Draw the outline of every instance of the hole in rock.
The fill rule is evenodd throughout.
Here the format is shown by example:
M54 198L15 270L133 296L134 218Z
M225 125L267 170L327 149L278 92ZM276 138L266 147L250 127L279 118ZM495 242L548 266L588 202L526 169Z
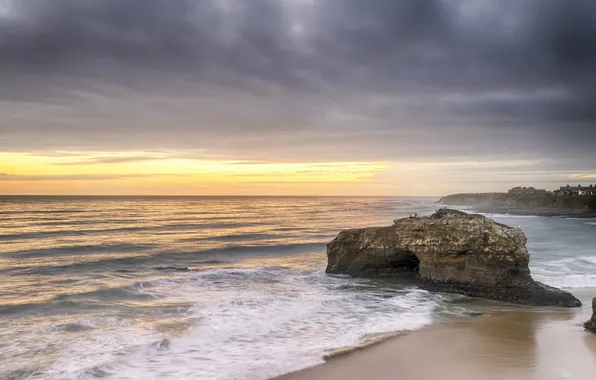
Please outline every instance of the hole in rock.
M393 256L389 262L389 267L391 271L396 272L418 273L420 261L418 257L414 253L410 252L399 252Z

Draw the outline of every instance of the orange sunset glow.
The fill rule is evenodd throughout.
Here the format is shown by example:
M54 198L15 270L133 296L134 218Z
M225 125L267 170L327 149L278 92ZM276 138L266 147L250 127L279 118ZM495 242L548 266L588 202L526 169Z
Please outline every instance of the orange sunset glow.
M370 162L296 163L268 163L245 161L206 160L190 158L180 158L137 152L103 153L99 152L91 153L60 152L54 155L38 155L23 153L0 153L0 194L65 194L158 195L162 194L177 195L236 195L240 194L255 195L297 195L318 193L325 195L374 193L370 181L386 168L387 164Z

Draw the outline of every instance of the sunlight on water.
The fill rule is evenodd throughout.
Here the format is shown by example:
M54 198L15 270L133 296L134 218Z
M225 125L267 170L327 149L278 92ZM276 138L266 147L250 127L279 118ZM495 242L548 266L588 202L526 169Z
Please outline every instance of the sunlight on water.
M462 307L450 303L448 297L423 291L412 285L325 275L325 246L341 229L372 225L385 225L412 212L428 215L437 208L432 199L396 198L6 198L0 200L0 353L0 379L263 379L320 363L324 354L334 349L355 345L374 334L422 328L444 313L462 313ZM528 236L534 277L552 285L579 287L596 286L596 254L585 247L594 246L594 227L584 221L540 218L516 218L496 214L496 220L523 228Z

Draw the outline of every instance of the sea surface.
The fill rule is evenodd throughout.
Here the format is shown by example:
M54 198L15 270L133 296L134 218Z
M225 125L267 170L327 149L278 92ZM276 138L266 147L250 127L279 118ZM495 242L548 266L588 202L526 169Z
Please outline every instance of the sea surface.
M465 315L469 311L461 296L424 292L414 282L356 279L325 274L325 246L341 229L377 225L390 225L393 219L415 213L427 215L439 208L435 198L165 197L0 197L0 380L35 379L169 379L182 380L233 379L262 380L324 362L323 355L336 349L357 345L383 333L418 329L453 315ZM596 221L590 220L498 215L489 215L498 221L524 229L528 239L533 277L550 285L572 289L596 287Z

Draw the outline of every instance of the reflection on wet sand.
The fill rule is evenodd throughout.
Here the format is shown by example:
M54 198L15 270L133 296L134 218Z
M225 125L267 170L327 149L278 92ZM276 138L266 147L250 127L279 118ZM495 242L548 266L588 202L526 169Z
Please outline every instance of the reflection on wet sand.
M539 326L537 344L539 355L539 361L534 373L534 379L540 380L569 379L583 379L590 380L596 378L596 336L585 331L582 325L588 314L588 308L585 307L575 312L568 312L551 313L552 318ZM555 319L562 313L569 317L564 319ZM586 306L586 301L582 300Z
M589 379L596 378L596 336L587 335L580 324L586 317L586 309L535 308L517 307L511 306L478 318L474 323L461 319L453 322L453 327L458 328L458 337L467 341L471 349L466 351L467 359L485 365L492 374L497 373L504 378L511 378L545 380L556 379Z
M498 315L485 317L478 323L472 325L472 331L477 334L474 335L474 346L478 356L476 360L487 363L498 363L503 370L514 368L533 366L536 362L537 358L536 347L536 325L538 314L519 311L511 311Z
M469 324L466 320L458 322L462 328L466 328L468 332L462 332L470 342L472 358L476 363L482 363L494 368L504 376L515 375L530 378L535 368L539 367L541 359L540 355L539 344L543 327L553 323L568 321L573 318L573 314L567 310L551 310L519 308L514 308L480 318L476 323Z
M596 376L596 335L584 331L582 323L590 313L588 309L531 308L520 306L513 306L483 301L463 300L484 315L474 317L459 317L434 326L393 339L380 345L331 360L327 364L284 376L279 380L358 380L371 377L377 380L393 380L397 378L405 380L440 378L444 380L594 380Z
M590 335L586 334L584 338L584 342L588 350L593 354L592 358L596 367L596 335Z

